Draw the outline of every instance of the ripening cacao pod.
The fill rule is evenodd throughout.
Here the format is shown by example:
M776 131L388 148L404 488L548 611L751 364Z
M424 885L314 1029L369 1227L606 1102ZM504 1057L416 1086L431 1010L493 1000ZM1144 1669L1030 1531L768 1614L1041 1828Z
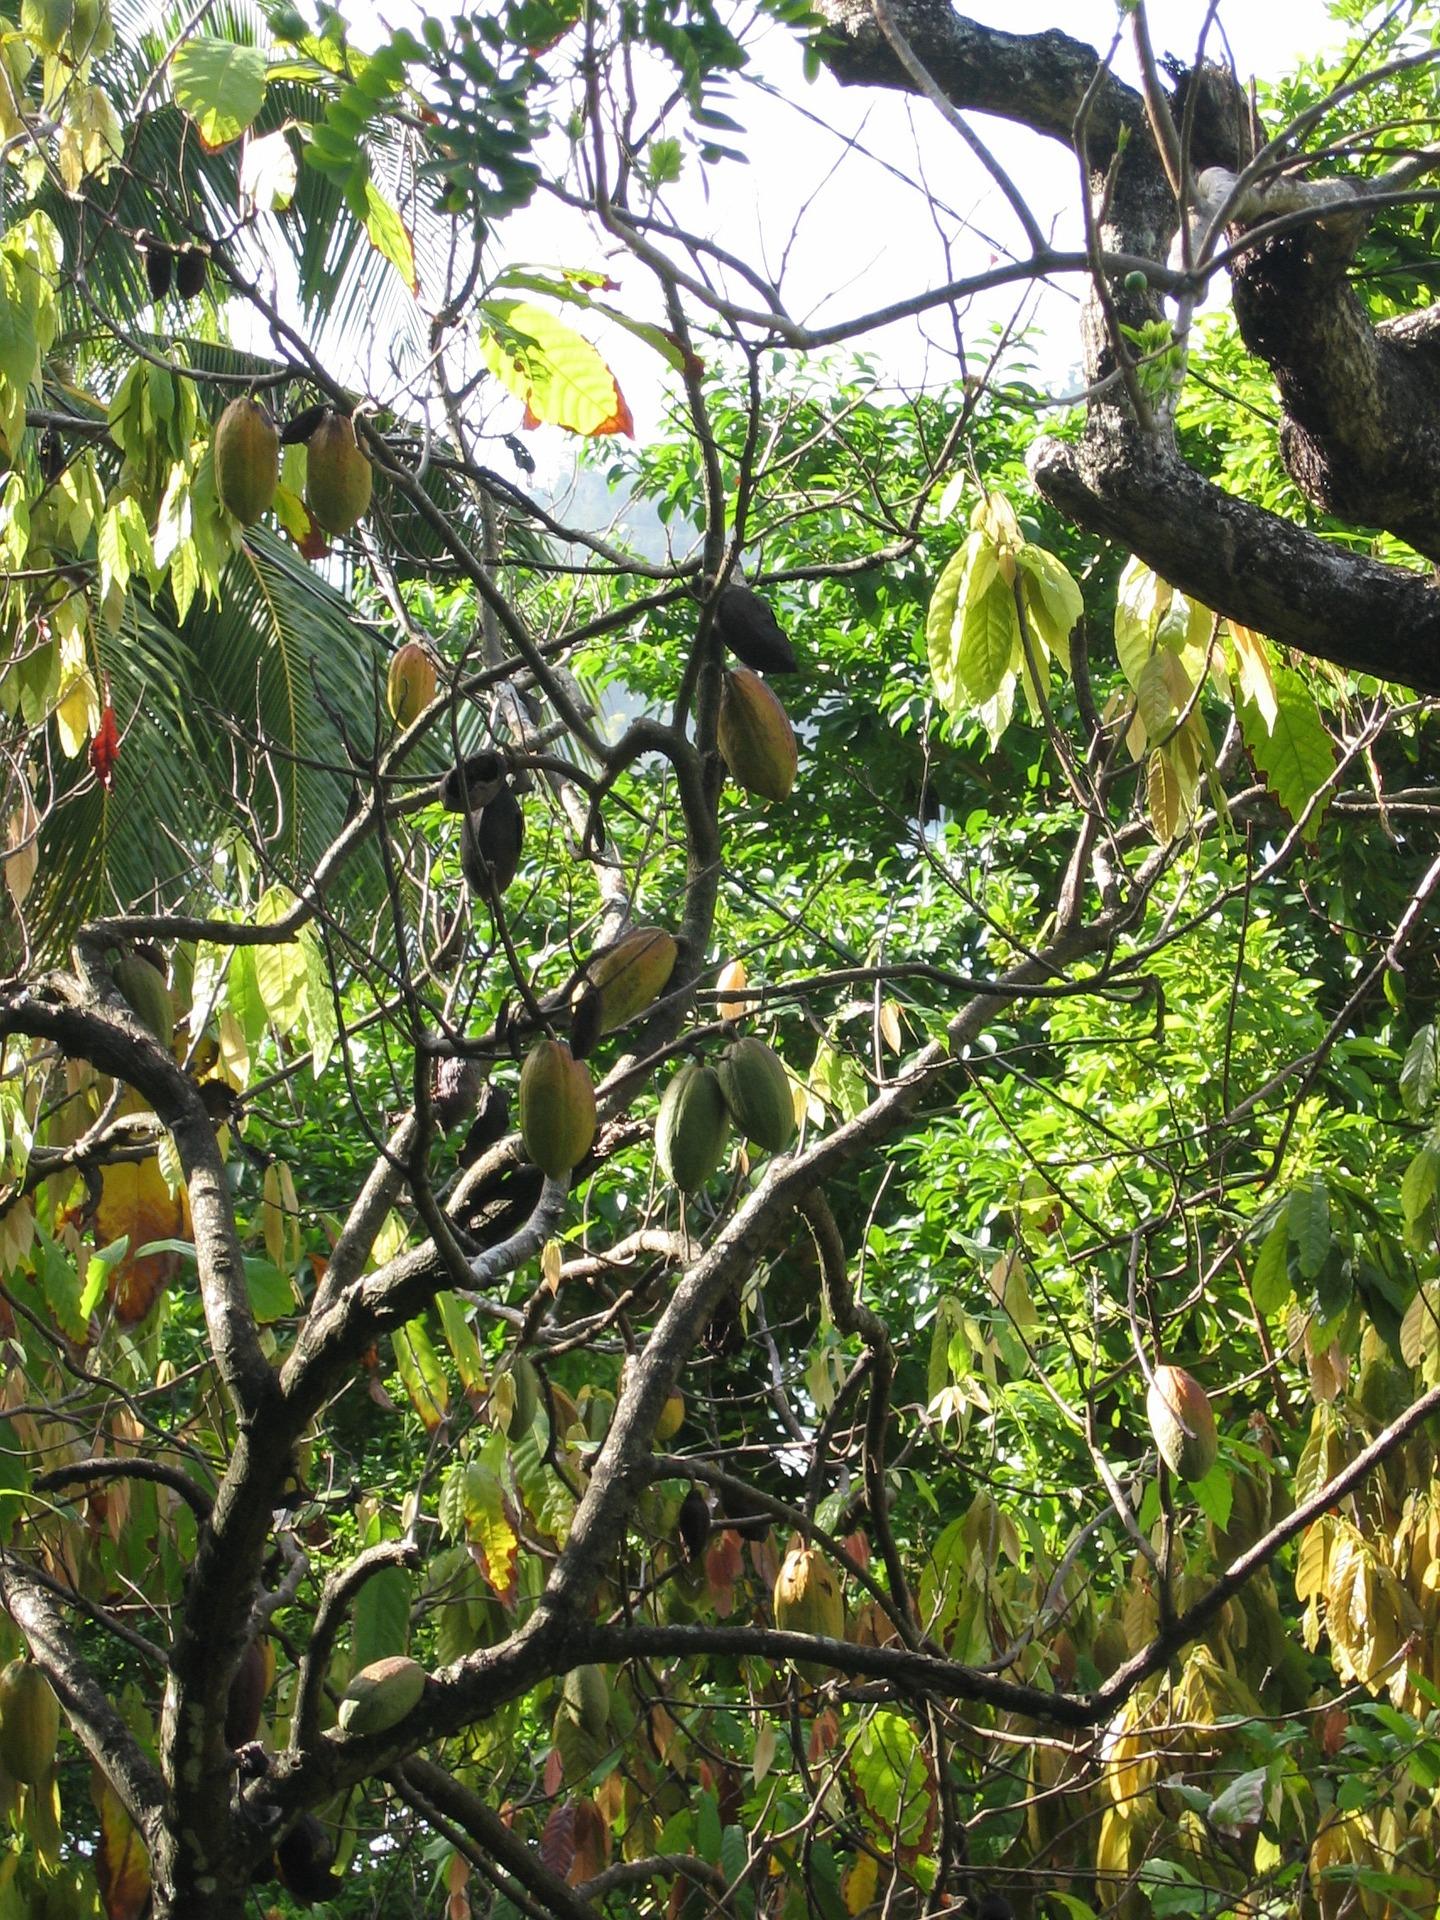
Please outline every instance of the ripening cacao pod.
M651 1005L667 985L675 966L678 950L675 940L667 931L652 926L634 929L615 944L589 961L586 978L601 994L601 1033L611 1032Z
M778 1055L764 1041L746 1036L733 1043L720 1058L717 1071L725 1103L739 1133L770 1154L783 1152L790 1144L795 1132L794 1104L789 1077Z
M369 509L373 485L372 465L357 443L352 420L331 411L309 439L307 455L306 503L313 517L326 532L338 536L348 533Z
M1173 1366L1157 1367L1147 1397L1147 1417L1160 1456L1179 1477L1191 1482L1203 1479L1218 1457L1218 1441L1213 1412L1205 1391L1189 1372Z
M716 981L716 991L722 995L733 995L748 985L748 974L743 962L737 959L727 963L721 970ZM745 998L720 998L717 1003L717 1011L720 1019L732 1022L742 1020L749 1010L750 1002Z
M369 1664L352 1677L340 1701L338 1712L339 1726L346 1732L361 1735L383 1732L394 1726L417 1705L423 1693L428 1676L420 1663L406 1656L391 1656Z
M717 734L718 748L733 779L745 790L771 801L785 801L794 786L798 765L795 737L785 709L773 691L751 669L741 668L725 673Z
M168 1051L174 1047L175 1017L172 997L163 973L147 960L132 952L123 952L114 964L113 971L118 990L137 1017L155 1036Z
M11 1661L0 1674L0 1761L13 1778L28 1785L37 1785L47 1777L54 1763L59 1738L60 1704L47 1678L33 1662L20 1658Z
M434 662L428 650L418 642L411 641L401 646L392 657L387 674L387 704L393 720L401 728L409 728L436 696L437 678Z
M657 1117L655 1136L657 1157L663 1173L684 1193L692 1192L706 1182L721 1163L729 1139L729 1117L718 1078L713 1069L692 1061L681 1067L668 1086Z
M520 1132L532 1160L551 1178L562 1179L584 1158L594 1140L596 1117L593 1082L584 1064L575 1060L566 1044L544 1037L534 1044L522 1069L519 1091Z
M273 503L279 479L279 435L267 412L249 397L234 399L223 411L216 426L213 446L215 482L222 504L243 527L253 524Z
M670 1393L663 1404L654 1429L654 1440L663 1445L675 1437L684 1421L686 1406L683 1394L676 1389Z
M780 1630L816 1635L832 1639L844 1639L845 1622L844 1606L838 1577L816 1548L795 1548L786 1555L776 1579L773 1592L773 1612L776 1625ZM827 1670L822 1665L801 1663L798 1669L810 1680L824 1679Z
M599 1665L587 1664L572 1669L565 1675L562 1692L564 1704L585 1732L597 1739L605 1734L610 1715L610 1691L604 1670Z

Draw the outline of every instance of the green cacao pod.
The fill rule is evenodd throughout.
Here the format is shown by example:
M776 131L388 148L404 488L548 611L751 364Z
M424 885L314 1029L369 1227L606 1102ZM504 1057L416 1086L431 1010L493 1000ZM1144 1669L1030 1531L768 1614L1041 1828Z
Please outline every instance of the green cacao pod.
M235 399L223 411L215 429L213 450L216 487L223 505L243 527L253 524L273 503L279 479L279 435L267 412L249 397Z
M428 650L420 643L412 641L401 646L392 657L387 674L387 704L392 717L400 728L409 728L436 696L437 678L434 662Z
M596 1117L593 1082L585 1065L575 1060L566 1044L544 1037L534 1044L522 1069L519 1092L520 1132L531 1158L550 1178L563 1179L588 1151L595 1137Z
M22 1658L11 1661L0 1674L0 1760L14 1779L35 1786L47 1777L55 1761L60 1725L60 1704L47 1678L34 1663Z
M338 1723L345 1732L361 1735L383 1732L397 1724L417 1705L423 1693L427 1678L425 1670L417 1661L405 1656L391 1656L371 1663L352 1677L339 1704Z
M772 1599L775 1625L782 1630L838 1639L844 1639L845 1623L844 1606L838 1577L817 1548L796 1548L787 1553L776 1578ZM810 1680L824 1679L827 1669L814 1663L800 1663L799 1670Z
M780 1057L762 1040L746 1036L733 1043L720 1058L717 1071L725 1103L739 1133L768 1153L782 1153L790 1144L795 1132L794 1106L789 1078Z
M787 799L794 785L798 762L794 732L783 705L769 686L749 668L739 668L724 674L717 738L722 757L735 782L747 791L774 802Z
M369 460L358 445L351 419L332 412L323 420L307 444L306 503L315 520L327 532L338 537L348 532L368 511L373 487L373 474Z
M604 1670L599 1665L587 1664L571 1669L564 1678L562 1696L565 1705L583 1730L593 1738L599 1739L605 1732L610 1718L610 1690Z
M1157 1367L1147 1397L1147 1418L1160 1456L1179 1477L1191 1482L1204 1478L1218 1457L1218 1440L1213 1412L1204 1390L1191 1374L1178 1367Z
M114 978L121 995L140 1020L168 1050L173 1048L175 1028L174 1008L171 993L162 972L148 961L137 954L126 952L114 964Z
M713 1069L691 1061L680 1068L666 1090L657 1119L655 1136L657 1156L664 1175L685 1194L702 1186L720 1165L728 1143L729 1118L719 1080Z
M674 937L659 927L640 927L632 930L613 946L592 958L587 969L587 980L600 992L600 1032L607 1033L627 1023L656 999L668 983L675 966L678 950Z

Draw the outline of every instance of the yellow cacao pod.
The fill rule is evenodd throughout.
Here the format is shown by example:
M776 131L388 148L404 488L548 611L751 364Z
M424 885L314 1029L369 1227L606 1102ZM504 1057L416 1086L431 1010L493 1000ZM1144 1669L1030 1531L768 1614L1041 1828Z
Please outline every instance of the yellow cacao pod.
M438 681L432 656L422 644L412 641L401 646L392 657L387 676L387 704L392 717L400 728L409 728L435 697Z
M686 1194L703 1185L721 1163L729 1137L729 1118L718 1077L712 1068L691 1062L681 1067L667 1087L657 1119L655 1136L657 1157L664 1175Z
M1157 1367L1147 1397L1147 1417L1158 1451L1173 1472L1186 1481L1203 1479L1218 1457L1218 1440L1213 1412L1204 1390L1191 1374L1176 1366Z
M351 419L332 412L322 421L307 445L306 505L323 530L337 536L347 533L364 515L370 503L374 476L368 459L358 445Z
M565 1676L562 1692L563 1702L582 1729L593 1738L598 1739L605 1734L610 1714L610 1691L604 1670L599 1665L587 1664L571 1669Z
M587 979L600 993L600 1031L605 1034L623 1025L649 1006L665 988L675 967L678 951L674 937L659 927L639 927L624 936L619 942L592 958L587 968Z
M423 1693L427 1678L425 1670L417 1661L405 1656L391 1656L369 1664L352 1677L339 1704L338 1721L344 1731L358 1735L384 1732L398 1723L417 1705Z
M740 1134L770 1154L783 1152L790 1144L795 1132L795 1112L789 1077L778 1055L766 1044L755 1037L744 1037L733 1043L720 1058L717 1071L726 1106Z
M716 987L721 994L733 994L746 987L749 976L742 960L737 959L727 963L717 976ZM743 998L721 998L716 1005L719 1018L726 1021L738 1021L746 1017L751 1004L748 999Z
M48 1680L35 1663L22 1658L13 1660L0 1673L0 1760L14 1779L33 1786L46 1779L53 1765L58 1744L60 1721L60 1705Z
M233 401L222 412L215 430L213 448L215 481L221 502L241 525L250 526L273 504L279 477L279 434L267 412L247 396Z
M798 764L795 736L783 705L766 682L748 668L740 668L724 674L717 738L722 758L738 786L772 802L786 800L794 785Z
M588 1151L595 1137L596 1117L593 1082L584 1064L575 1060L568 1046L545 1037L535 1043L522 1069L519 1092L520 1133L533 1161L552 1178L563 1179Z
M796 1548L787 1553L776 1578L772 1598L775 1623L780 1630L816 1635L832 1639L844 1639L845 1620L843 1599L838 1577L817 1548ZM815 1663L799 1663L799 1671L812 1680L823 1679L828 1669Z

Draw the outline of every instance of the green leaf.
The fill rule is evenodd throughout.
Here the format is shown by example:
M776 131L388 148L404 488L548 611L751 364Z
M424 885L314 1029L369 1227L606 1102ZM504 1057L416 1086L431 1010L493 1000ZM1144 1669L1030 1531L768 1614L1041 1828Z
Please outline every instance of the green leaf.
M1330 1203L1328 1188L1320 1175L1315 1174L1291 1191L1287 1211L1289 1236L1296 1248L1300 1271L1305 1278L1313 1280L1323 1268L1331 1244Z
M408 1652L412 1581L405 1568L389 1565L371 1576L361 1588L355 1602L352 1623L352 1672L381 1659Z
M197 35L182 44L171 65L171 82L175 103L195 121L204 147L212 153L238 138L254 121L264 101L266 82L265 55L260 48Z
M256 1256L246 1256L244 1263L248 1297L256 1319L261 1325L272 1323L293 1314L296 1308L295 1292L291 1277L268 1259Z
M1440 1049L1437 1045L1437 1029L1433 1023L1428 1023L1415 1032L1407 1049L1400 1073L1400 1092L1403 1105L1412 1117L1421 1118L1431 1107L1440 1078Z
M481 341L482 354L493 375L525 406L532 419L591 437L634 432L630 410L609 367L593 345L555 315L528 302L493 300L482 303L480 310L490 324Z
M1022 577L1027 612L1048 648L1069 668L1069 636L1083 613L1083 595L1072 575L1056 557L1043 548L1028 542L1020 548L1016 561Z
M1191 1483L1190 1492L1217 1530L1223 1532L1229 1523L1233 1502L1233 1483L1230 1471L1218 1460L1199 1481Z
M364 226L371 243L380 254L395 266L406 286L413 293L418 289L412 238L398 212L374 185L373 180L366 180L364 192L365 203Z
M983 592L966 606L957 662L961 687L976 707L998 695L1005 680L1014 673L1019 661L1021 641L1018 616L1012 588L997 571Z
M1433 1129L1426 1137L1407 1168L1401 1184L1401 1201L1407 1236L1413 1240L1425 1237L1419 1233L1424 1218L1433 1203L1440 1178L1440 1134Z
M1314 696L1299 675L1292 669L1279 669L1275 675L1276 715L1273 729L1266 728L1260 709L1251 701L1244 701L1239 712L1245 743L1275 797L1297 821L1334 770L1334 745L1323 723ZM1307 823L1306 838L1315 838L1323 811L1321 807Z
M1262 1245L1251 1275L1252 1292L1256 1311L1267 1316L1277 1313L1289 1299L1292 1289L1288 1267L1289 1225L1287 1209L1271 1228Z
M448 1412L449 1394L448 1382L430 1339L423 1318L416 1318L394 1334L393 1343L396 1366L411 1401L427 1432L435 1432Z

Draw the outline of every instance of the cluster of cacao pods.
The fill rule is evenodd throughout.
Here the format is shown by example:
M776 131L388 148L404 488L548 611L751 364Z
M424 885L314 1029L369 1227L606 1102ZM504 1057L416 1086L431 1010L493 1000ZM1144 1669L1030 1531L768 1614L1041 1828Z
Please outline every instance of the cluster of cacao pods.
M265 409L248 396L233 400L221 414L214 433L213 456L217 491L223 505L243 527L253 524L272 506L278 486L280 447L303 439L307 447L306 504L315 523L332 537L347 534L369 509L374 477L369 460L357 443L352 420L328 407L310 408L280 431Z
M780 1057L764 1042L747 1035L731 1042L714 1067L695 1061L685 1063L672 1078L660 1105L655 1135L657 1157L663 1174L684 1193L694 1192L712 1176L724 1158L732 1129L766 1153L783 1152L792 1143L796 1123L789 1077Z
M188 245L176 248L148 231L137 234L137 243L143 253L147 283L153 300L163 300L173 285L181 297L187 301L197 297L204 288L208 274L209 255L203 247Z

